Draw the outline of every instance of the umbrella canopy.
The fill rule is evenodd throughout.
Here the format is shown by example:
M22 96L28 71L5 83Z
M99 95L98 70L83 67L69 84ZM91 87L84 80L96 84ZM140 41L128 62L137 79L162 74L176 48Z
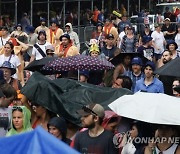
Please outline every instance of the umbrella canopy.
M28 64L28 65L23 69L28 70L33 72L38 71L42 73L41 69L44 65L53 60L57 59L59 57L45 57L39 60L35 60Z
M94 57L82 55L76 55L78 56L73 56L69 57L61 58L56 59L50 62L42 68L42 70L50 72L51 71L70 71L83 70L81 71L88 70L106 70L114 68L114 66L109 62L106 59L102 60L99 59Z
M30 132L20 134L9 137L0 138L0 145L1 153L6 154L49 154L55 154L59 153L66 154L72 153L74 154L78 154L80 153L76 151L70 147L66 144L61 141L50 134L41 127L39 126L34 130Z
M176 58L172 60L166 64L156 70L155 70L154 74L157 74L165 76L169 76L180 77L180 57L178 58Z
M116 66L117 65L123 62L123 60L126 56L130 56L132 60L134 57L140 57L142 60L144 65L148 60L149 59L145 58L142 54L135 52L131 52L133 53L121 53L114 57L110 62L114 65Z
M76 111L82 108L83 105L86 105L91 103L94 102L101 104L103 107L107 109L109 104L116 99L123 95L128 94L132 94L132 92L126 89L120 88L122 89L117 89L106 87L99 87L95 85L88 84L79 82L74 80L66 79L61 78L63 79L50 80L46 77L37 72L35 72L30 78L27 82L25 86L21 89L22 94L24 94L27 98L33 102L35 102L40 105L43 106L53 112L62 116L69 121L75 124L80 125L80 118Z
M180 125L180 118L179 114L180 104L180 98L178 98L164 94L160 93L152 93L138 92L133 95L125 95L119 98L110 104L109 107L116 113L120 115L125 117L142 121L151 123L160 124L176 125Z

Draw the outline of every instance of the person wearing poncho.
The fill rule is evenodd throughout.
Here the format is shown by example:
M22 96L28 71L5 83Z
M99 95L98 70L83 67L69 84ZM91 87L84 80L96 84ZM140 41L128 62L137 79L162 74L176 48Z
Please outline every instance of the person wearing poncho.
M31 123L30 124L31 113L29 109L24 106L17 106L12 108L12 113L11 128L6 135L6 136L10 136L21 133L25 132L30 131L32 130Z

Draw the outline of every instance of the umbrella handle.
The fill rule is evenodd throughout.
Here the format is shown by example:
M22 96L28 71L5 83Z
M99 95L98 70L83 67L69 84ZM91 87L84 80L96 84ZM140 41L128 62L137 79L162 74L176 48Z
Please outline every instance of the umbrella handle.
M79 68L78 70L78 81L80 81Z

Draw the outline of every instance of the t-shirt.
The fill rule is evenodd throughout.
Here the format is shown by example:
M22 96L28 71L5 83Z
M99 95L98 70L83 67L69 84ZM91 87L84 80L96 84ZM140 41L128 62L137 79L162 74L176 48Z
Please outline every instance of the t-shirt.
M35 56L35 60L39 60L43 58L43 57L35 47L33 45L32 54L33 55ZM46 46L51 45L51 43L47 42L44 44L35 43L42 49L42 50L45 54L46 56L46 48L45 50Z
M107 49L106 47L101 48L102 54L103 52L105 56L110 58L107 59L110 59L114 57L114 53L117 48L118 47L113 46L111 49Z
M85 131L80 133L76 136L74 144L74 148L80 152L80 153L87 154L91 153L96 154L114 154L118 153L118 149L116 149L114 144L113 143L113 133L109 131L106 130L98 136L96 137L90 137L88 131L88 130Z
M11 38L9 36L4 39L3 37L0 37L0 48L6 44L6 42Z
M153 39L154 43L157 47L158 48L160 49L158 51L156 48L154 52L157 54L162 54L164 50L164 43L165 39L163 34L161 31L160 33L156 31L154 31L151 36Z
M119 35L120 40L118 48L122 47L121 46L121 42L123 38L126 34L125 35L125 31L122 31Z
M10 123L11 119L12 115L11 117L12 111L12 107L7 107L9 108L0 108L0 137L1 137L5 136L7 132L10 127Z
M175 42L177 43L178 47L178 49L176 50L180 51L180 34L178 32L175 37Z
M165 25L163 25L161 31L164 32L170 32L171 33L176 31L176 27L174 25L170 24L168 27ZM165 37L165 39L174 39L174 34L167 34L163 37Z
M148 47L140 46L137 50L137 52L141 54L149 60L152 61L152 60L154 56L154 48L152 47Z

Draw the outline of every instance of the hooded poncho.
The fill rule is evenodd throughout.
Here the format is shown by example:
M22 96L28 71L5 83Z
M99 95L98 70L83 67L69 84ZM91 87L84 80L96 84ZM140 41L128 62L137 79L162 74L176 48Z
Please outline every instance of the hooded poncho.
M23 115L23 129L20 133L26 132L32 130L31 123L30 124L31 113L29 109L27 107L23 106L17 106L17 107L22 109ZM13 125L12 119L13 119L12 117L11 122L11 128L6 135L7 136L11 136L17 134L19 134L19 132L17 132ZM13 110L12 108L12 112L13 114ZM16 108L15 106L14 108ZM16 111L15 109L14 111ZM18 109L17 111L19 111Z

